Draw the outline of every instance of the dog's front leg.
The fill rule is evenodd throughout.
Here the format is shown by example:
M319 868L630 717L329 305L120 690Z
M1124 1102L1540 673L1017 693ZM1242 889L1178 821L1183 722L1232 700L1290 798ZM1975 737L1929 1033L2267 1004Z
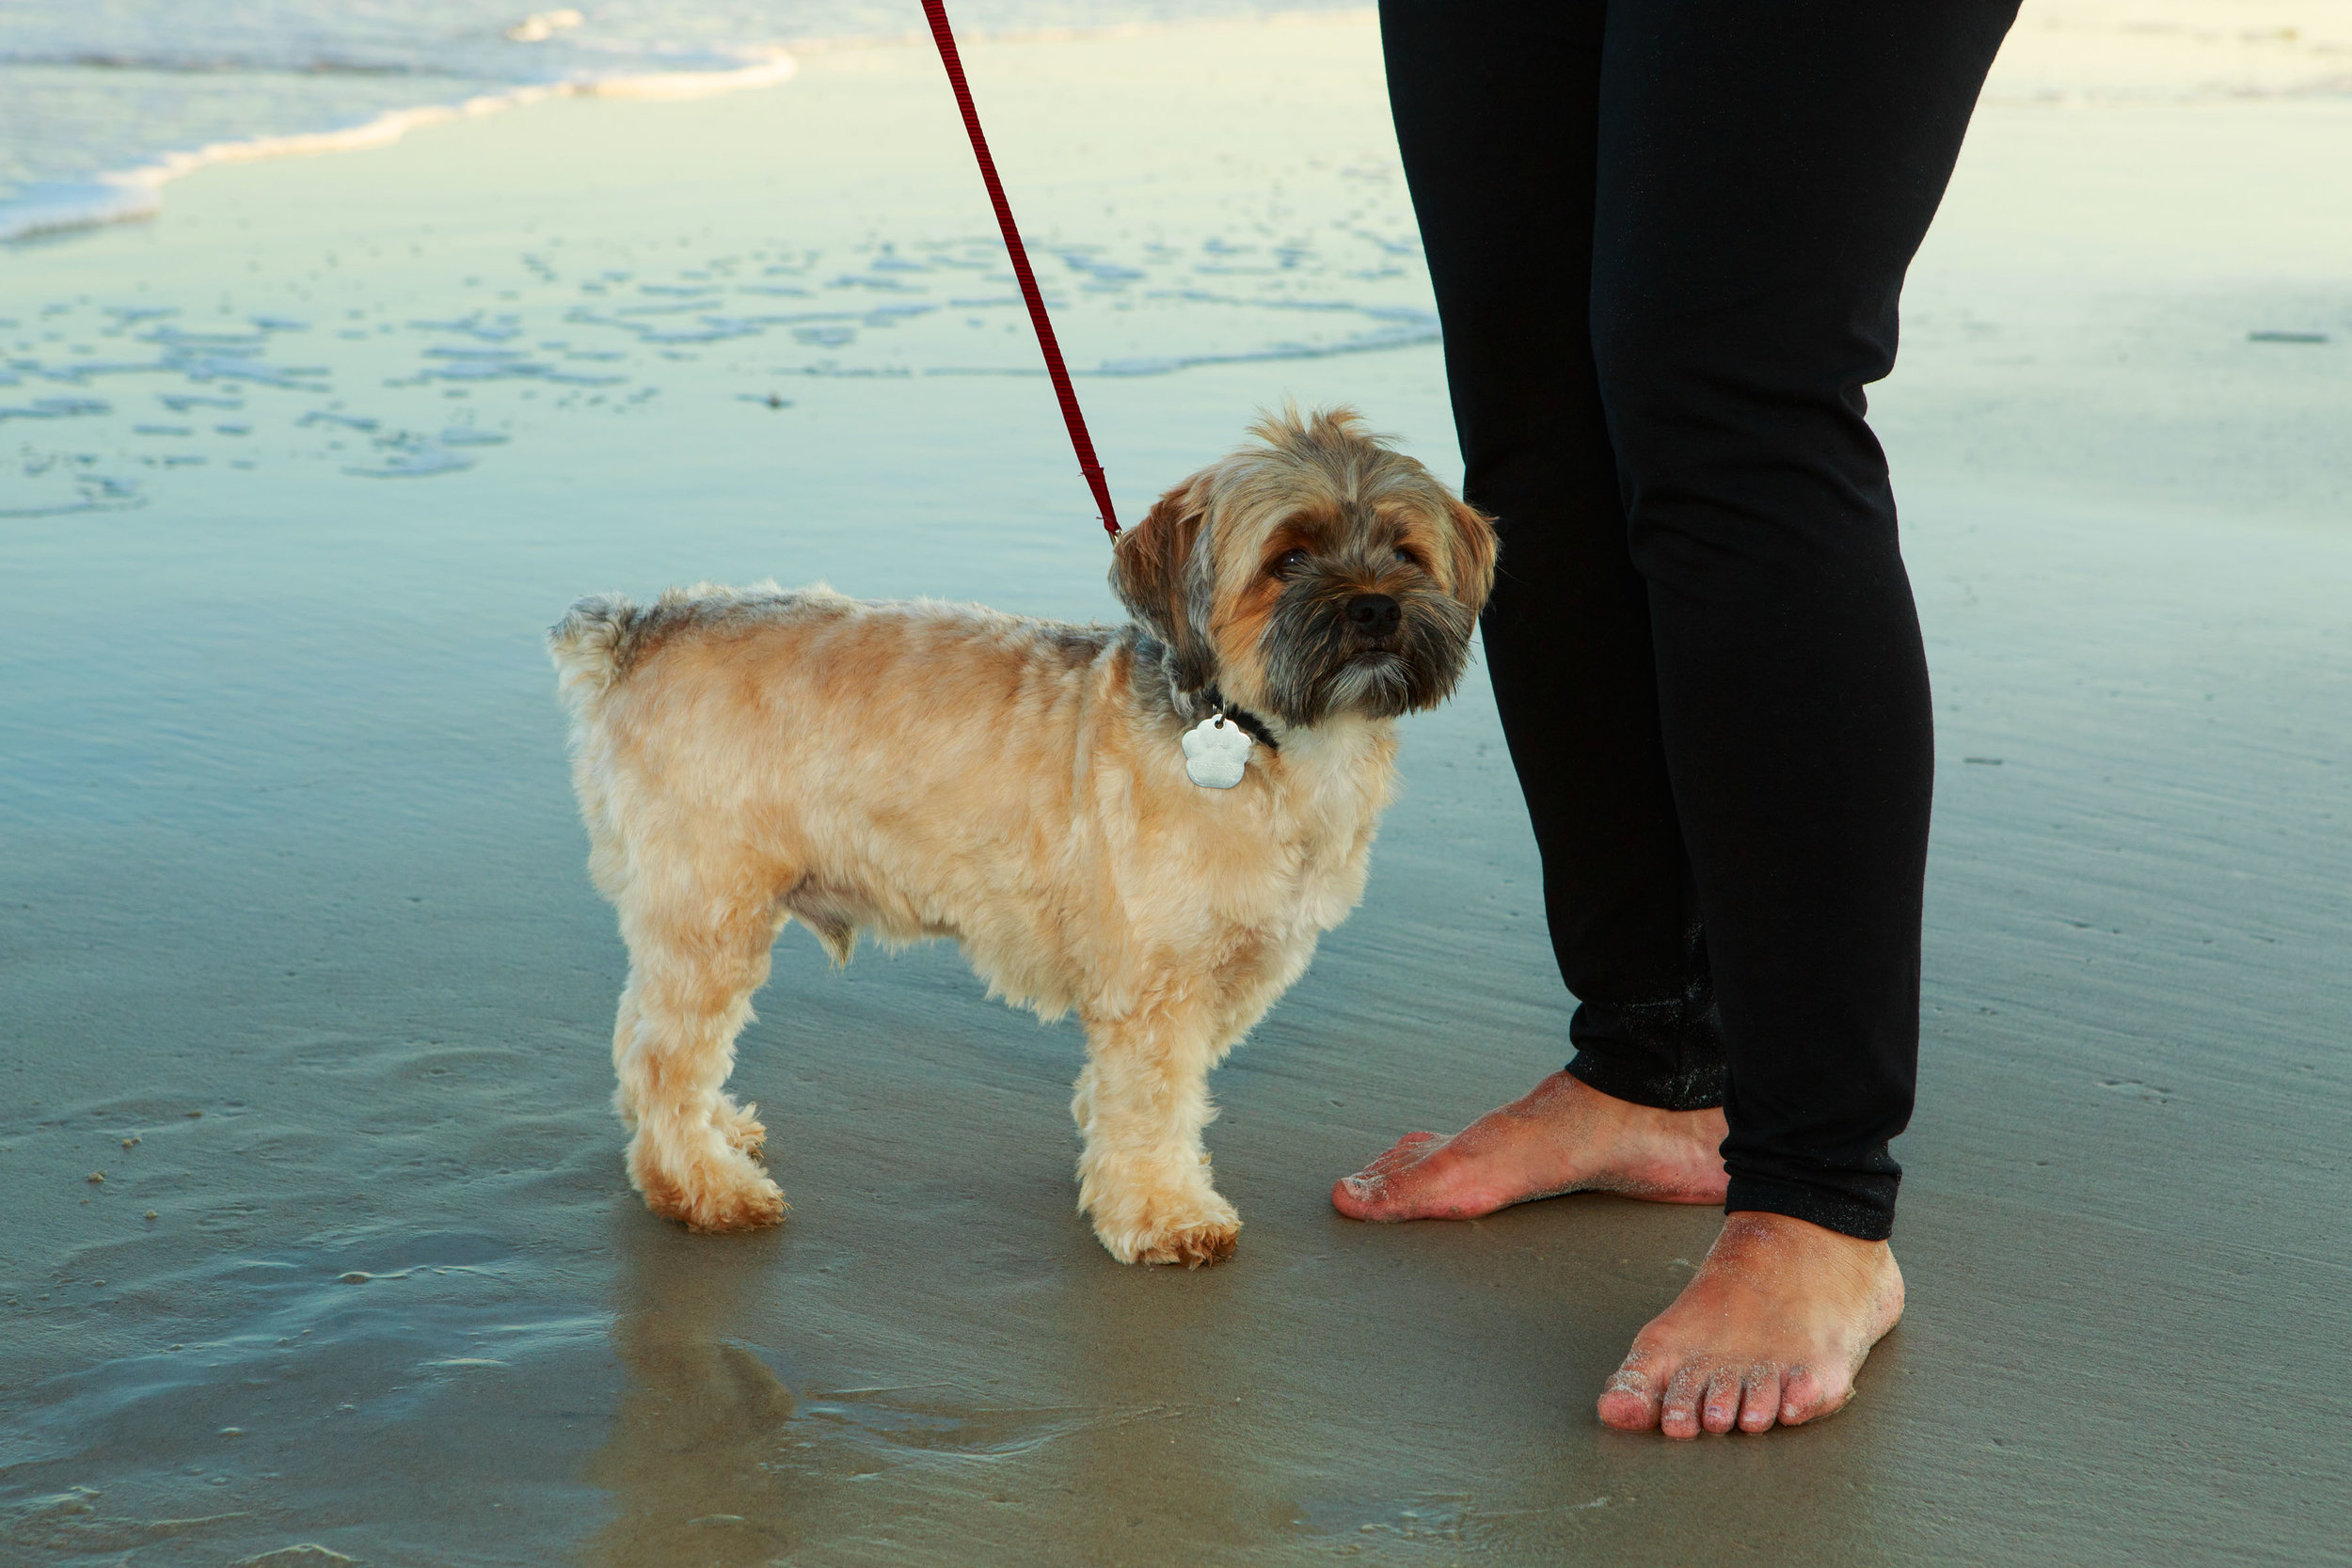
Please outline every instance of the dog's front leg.
M1182 1263L1191 1268L1221 1260L1232 1252L1241 1223L1236 1212L1215 1189L1201 1133L1214 1113L1207 1092L1206 1076L1230 1041L1218 1038L1216 1009L1196 1004L1173 1010L1148 1009L1115 1017L1088 1016L1088 1064L1078 1081L1072 1107L1086 1146L1079 1161L1080 1210L1089 1215L1101 1243L1122 1262Z

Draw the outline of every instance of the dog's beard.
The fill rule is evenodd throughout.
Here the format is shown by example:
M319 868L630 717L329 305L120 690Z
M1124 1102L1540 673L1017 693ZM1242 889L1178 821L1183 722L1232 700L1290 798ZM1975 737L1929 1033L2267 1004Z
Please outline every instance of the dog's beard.
M1465 667L1475 613L1450 595L1433 588L1392 592L1401 610L1397 630L1387 639L1371 640L1346 620L1347 602L1359 590L1351 585L1301 580L1286 590L1267 622L1260 642L1267 707L1285 722L1305 727L1343 713L1382 720L1434 706L1452 692Z

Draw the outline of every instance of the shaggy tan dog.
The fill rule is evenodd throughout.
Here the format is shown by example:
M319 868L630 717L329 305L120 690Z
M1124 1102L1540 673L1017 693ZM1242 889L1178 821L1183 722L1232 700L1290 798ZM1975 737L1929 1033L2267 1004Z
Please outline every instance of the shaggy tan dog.
M827 590L693 588L640 609L615 597L582 600L549 636L573 724L574 771L597 885L617 908L631 963L613 1037L630 1178L655 1211L712 1232L775 1223L786 1202L758 1162L765 1129L723 1089L778 930L797 916L844 962L861 930L893 941L953 937L993 991L1050 1020L1075 1008L1089 1037L1073 1109L1083 1134L1079 1205L1120 1260L1203 1264L1230 1254L1241 1221L1213 1185L1200 1133L1212 1116L1206 1075L1304 970L1318 940L1359 901L1377 818L1391 793L1396 716L1440 701L1458 681L1497 551L1490 524L1343 411L1262 420L1252 444L1170 491L1117 545L1111 584L1136 622L1118 628L1051 624L954 604L858 602ZM1228 724L1255 737L1232 788L1194 783L1183 741L1201 723L1236 751Z

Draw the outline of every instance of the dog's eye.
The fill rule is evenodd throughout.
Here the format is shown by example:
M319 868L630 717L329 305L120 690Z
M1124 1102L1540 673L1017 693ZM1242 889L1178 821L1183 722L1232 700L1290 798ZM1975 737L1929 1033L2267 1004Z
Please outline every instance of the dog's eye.
M1422 562L1416 552L1408 547L1400 546L1393 551L1395 560L1402 563L1418 568L1422 567Z
M1292 549L1278 558L1272 568L1272 574L1278 577L1287 577L1305 567L1310 562L1309 553L1303 549Z

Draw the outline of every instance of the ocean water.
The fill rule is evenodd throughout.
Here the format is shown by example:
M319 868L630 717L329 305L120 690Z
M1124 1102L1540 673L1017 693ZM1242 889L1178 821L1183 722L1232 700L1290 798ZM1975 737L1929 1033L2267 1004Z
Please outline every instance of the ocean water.
M791 45L907 33L923 25L916 0L634 0L531 10L532 0L13 0L0 7L0 241L153 214L169 178L212 161L377 143L424 120L573 93L689 94L770 84L791 73ZM1992 95L2040 101L2352 96L2352 0L2029 0ZM952 10L960 29L998 32L1363 8L1340 0L962 0Z
M902 200L893 211L851 209L824 230L789 212L758 243L681 245L665 235L618 245L564 232L469 258L419 291L389 286L360 256L218 302L187 291L0 293L0 435L12 452L0 466L0 522L139 510L177 493L204 467L377 481L437 479L505 459L557 422L635 419L680 401L747 433L781 418L830 420L864 394L922 383L997 386L1018 398L1044 377L1012 273L996 235L949 230ZM1166 224L1154 214L1059 224L1047 204L1031 211L1030 246L1073 372L1089 387L1216 366L1312 362L1436 343L1439 331L1400 177L1368 159L1331 162L1307 189L1276 188ZM979 189L961 144L939 140L933 174L968 207Z
M915 0L630 0L535 11L523 0L14 0L0 7L0 241L152 214L171 176L225 158L369 144L446 113L515 105L557 93L687 94L773 83L793 69L787 44L902 34L924 26ZM1171 21L1277 9L1243 0L961 0L950 11L960 29L1005 31ZM1341 0L1283 0L1281 10L1341 9Z

